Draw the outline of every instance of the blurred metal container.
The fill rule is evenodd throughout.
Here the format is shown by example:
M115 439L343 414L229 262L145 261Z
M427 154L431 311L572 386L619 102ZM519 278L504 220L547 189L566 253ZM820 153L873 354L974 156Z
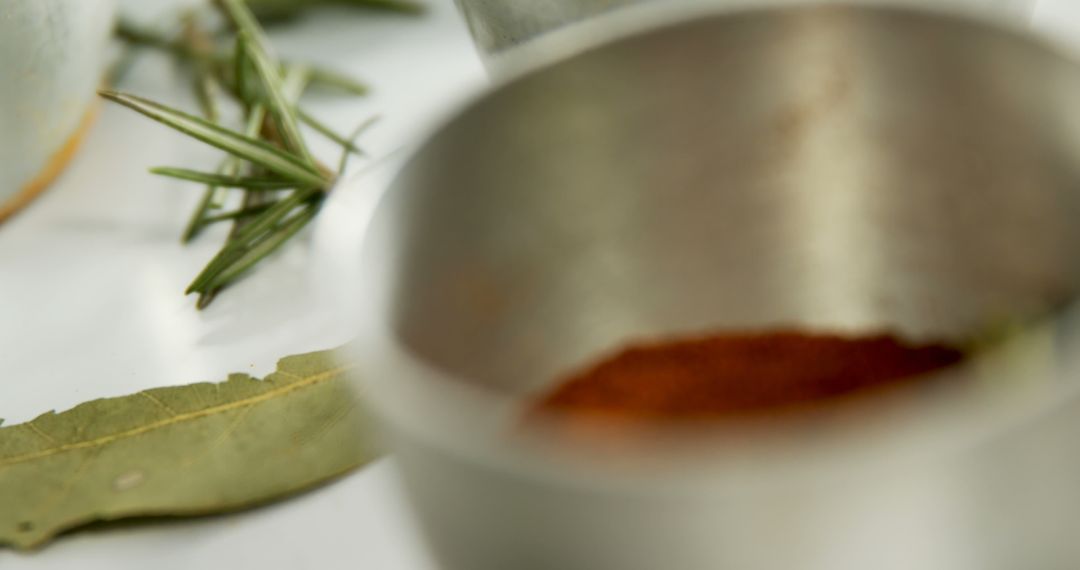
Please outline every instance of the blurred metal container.
M519 1L497 0L455 0L464 17L477 46L485 56L493 55L545 33L570 23L580 21L619 7L643 2L648 0L523 0Z
M610 12L618 8L646 2L650 0L455 0L485 61L490 63L506 50L529 41L547 32ZM867 5L884 4L916 6L923 5L933 8L948 7L991 14L1011 19L1025 19L1032 8L1032 0L855 0ZM812 4L816 0L699 0L725 7L748 7L783 4Z
M460 112L423 146L374 210L361 261L359 375L381 420L437 559L450 570L911 570L1073 569L1080 565L1080 341L1073 304L1080 282L1080 66L1030 34L985 23L915 10L832 6L715 13L706 8L639 13L554 38L535 53L570 53L518 74ZM522 428L522 410L562 374L630 340L697 331L781 326L844 331L894 331L913 338L966 340L1026 323L967 364L906 395L845 415L813 415L759 432L672 432L648 453L578 453ZM593 45L617 27L619 39Z

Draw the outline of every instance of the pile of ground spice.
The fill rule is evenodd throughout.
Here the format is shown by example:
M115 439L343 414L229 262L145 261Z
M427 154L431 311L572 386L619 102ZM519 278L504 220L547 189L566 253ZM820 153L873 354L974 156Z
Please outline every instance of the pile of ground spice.
M632 346L562 381L535 405L534 413L548 411L582 413L622 419L673 420L719 418L802 408L913 381L960 362L964 357L962 350L942 344L911 344L891 335L849 336L791 331L747 334L727 333Z

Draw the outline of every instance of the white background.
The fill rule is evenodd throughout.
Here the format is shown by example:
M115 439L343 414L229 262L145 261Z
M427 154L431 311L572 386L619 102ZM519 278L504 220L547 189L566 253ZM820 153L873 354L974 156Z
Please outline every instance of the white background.
M223 379L230 370L265 375L280 356L335 346L349 339L348 323L337 320L333 305L312 283L328 277L317 270L305 246L293 247L199 313L181 291L219 245L221 236L210 234L185 249L176 240L200 192L194 185L167 181L146 174L146 166L168 165L206 168L216 154L126 110L106 105L74 163L55 186L27 210L0 228L0 417L17 424L50 409L64 410L88 399L127 394L150 387ZM0 550L0 568L17 570L98 569L319 569L426 570L433 568L416 537L399 492L391 462L384 461L332 485L288 501L242 514L71 534L31 556ZM375 111L385 118L363 141L376 157L392 150L484 84L485 76L450 0L429 0L432 9L422 20L330 9L272 36L283 56L332 65L370 81L377 89L367 100L313 99L309 109L342 133ZM189 89L163 58L143 57L123 89L190 108ZM1035 8L1035 26L1080 47L1080 1L1041 0ZM161 10L162 1L132 3L144 19ZM332 145L316 146L316 155L331 156Z

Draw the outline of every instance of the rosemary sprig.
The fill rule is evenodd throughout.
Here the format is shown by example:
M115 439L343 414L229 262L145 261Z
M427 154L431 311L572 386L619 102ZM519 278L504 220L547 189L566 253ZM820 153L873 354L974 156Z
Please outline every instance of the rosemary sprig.
M243 208L207 217L204 220L210 223L220 221L240 219L255 215L265 211L269 206L265 204L261 205Z
M365 120L355 127L348 137L345 141L350 144L344 148L337 169L337 176L339 177L345 172L350 155L354 153L350 150L355 147L355 140L364 132L379 121L378 115ZM362 151L355 153L362 154Z
M203 46L179 39L174 39L121 18L116 25L116 37L125 42L129 47L146 48L166 53L182 63L194 65L207 64L219 82L231 84L237 71L236 67L239 61L236 50L224 50ZM365 84L338 71L319 66L309 66L312 86L327 91L359 96L367 95L371 89ZM296 62L282 61L280 65L284 68L296 65Z
M196 97L204 118L131 94L103 89L101 96L227 153L221 164L211 171L171 167L151 168L153 174L205 185L204 193L183 234L184 243L194 239L206 226L229 221L234 225L222 247L188 286L186 293L199 295L197 307L204 308L223 290L300 232L316 215L350 154L363 154L353 139L373 121L366 121L352 136L344 137L299 108L299 99L309 85L335 88L354 95L366 92L364 85L335 72L315 67L282 62L275 57L252 9L260 0L211 0L233 30L231 48L222 50L220 31L199 30L196 16L185 17L181 34L173 39L121 21L117 34L131 46L163 50L191 69ZM302 123L337 143L344 151L336 173L314 159L300 129ZM240 132L223 125L217 99L224 94L242 109L245 124ZM360 4L409 10L411 4L373 0L356 0ZM296 0L295 5L312 6L317 0ZM237 202L227 197L240 192L239 206L225 206Z
M287 21L298 17L308 8L321 4L334 4L352 7L377 9L410 14L415 14L423 11L423 5L407 0L247 0L253 13L263 22Z
M297 114L301 121L330 140L336 143L340 146L348 153L363 155L364 153L353 141L360 133L347 137L343 136L335 132L329 127L302 109L297 108ZM360 132L372 124L373 119L368 119L360 126Z
M134 95L112 91L103 90L98 93L107 99L125 106L174 129L264 168L286 179L306 186L319 186L328 182L316 167L295 154L260 140L226 129L206 120Z
M268 100L268 107L282 136L285 148L301 157L307 165L314 167L315 163L301 136L296 115L292 105L286 98L280 67L270 49L269 44L255 18L242 0L220 0L227 14L238 31L240 44L256 71ZM238 89L242 89L238 83Z
M283 190L296 187L296 182L277 178L243 177L237 177L214 173L209 173L181 168L165 167L150 168L150 172L159 175L187 181L203 183L211 186L229 188L242 188L252 191L272 191Z
M266 109L262 103L251 103L241 98L246 115L245 135L251 137L258 136L264 129L266 125ZM270 206L264 194L243 190L241 209L249 211L255 209L267 210ZM248 217L241 216L236 218L230 231L224 247L227 247L235 241L236 237L246 226L252 220ZM201 310L207 306L216 298L222 287L218 287L199 292L196 307ZM237 44L237 49L242 65L246 60L246 44L238 37ZM235 174L240 169L240 159L235 156L229 156L231 173ZM203 226L212 224L214 216L210 216L209 209L200 221ZM208 186L216 191L218 187Z
M182 242L186 244L191 242L209 223L205 221L210 212L218 207L221 199L221 191L218 186L208 185L205 189L202 197L196 209L191 216L182 235ZM217 170L218 175L230 177L235 177L239 169L239 162L235 157L230 155L222 161Z

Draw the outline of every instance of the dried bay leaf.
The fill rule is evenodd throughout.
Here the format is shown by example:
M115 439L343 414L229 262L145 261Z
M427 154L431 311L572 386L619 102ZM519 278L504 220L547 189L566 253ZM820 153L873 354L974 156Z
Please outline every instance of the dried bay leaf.
M378 458L367 414L343 377L346 371L328 351L283 358L276 371L263 380L233 373L225 383L205 383L148 390L129 396L91 401L59 414L49 412L25 424L0 427L0 544L22 549L38 547L61 531L90 522L140 516L210 514L246 508L310 488Z

